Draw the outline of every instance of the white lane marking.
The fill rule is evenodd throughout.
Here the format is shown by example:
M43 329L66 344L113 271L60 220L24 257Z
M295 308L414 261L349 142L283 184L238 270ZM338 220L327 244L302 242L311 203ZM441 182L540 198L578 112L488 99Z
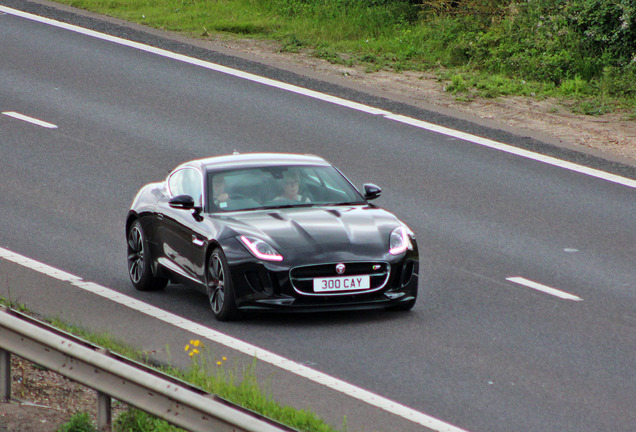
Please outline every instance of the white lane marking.
M6 260L54 278L122 305L184 330L191 332L245 354L322 385L415 423L440 432L468 432L457 427L366 390L283 357L259 347L250 344L176 315L108 288L83 279L27 257L18 254L4 248L0 248L0 257Z
M563 299L575 301L582 301L583 299L575 295L562 291L556 289L521 277L510 277L505 279L506 280L552 295Z
M58 126L54 124L50 123L31 117L15 112L11 112L2 112L3 115L17 119L46 128L53 129L57 128Z
M566 161L517 148L513 146L474 135L462 132L384 110L278 81L172 52L87 29L31 14L14 9L0 6L0 12L4 12L27 19L53 26L154 54L262 84L356 110L374 115L378 115L387 119L476 144L583 174L626 186L636 189L636 180L612 174Z

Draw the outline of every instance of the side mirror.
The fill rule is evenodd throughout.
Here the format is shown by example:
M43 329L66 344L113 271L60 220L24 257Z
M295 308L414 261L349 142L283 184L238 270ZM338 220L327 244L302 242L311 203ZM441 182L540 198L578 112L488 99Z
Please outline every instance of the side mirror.
M364 193L364 198L367 200L372 200L378 198L381 194L381 189L379 186L372 184L365 184L363 185Z
M187 195L179 195L169 200L169 206L172 208L177 209L190 210L195 208L194 200L191 196Z

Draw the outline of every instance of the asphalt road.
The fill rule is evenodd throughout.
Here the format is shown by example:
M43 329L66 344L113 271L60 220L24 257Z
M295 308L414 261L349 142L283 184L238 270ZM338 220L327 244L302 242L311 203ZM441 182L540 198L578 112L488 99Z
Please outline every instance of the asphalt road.
M0 245L310 366L472 432L523 431L636 431L636 189L418 128L361 111L7 14L0 16L0 208ZM383 186L383 196L376 202L400 216L416 232L422 253L420 299L411 314L373 312L307 315L255 315L234 323L217 323L210 316L204 296L171 284L164 294L136 293L128 282L125 263L124 216L135 193L143 184L163 178L170 168L190 159L235 151L309 152L328 158L358 185L369 181ZM334 93L527 148L543 150L598 168L633 175L633 170L522 138L370 97L267 68L131 31L132 37L191 55L200 55L257 73ZM581 301L563 299L506 279L517 276L577 296ZM125 37L124 29L91 20L90 25ZM57 126L53 129L7 115L15 112ZM83 308L83 303L56 305L54 292L48 293L56 307ZM86 24L84 17L54 16Z

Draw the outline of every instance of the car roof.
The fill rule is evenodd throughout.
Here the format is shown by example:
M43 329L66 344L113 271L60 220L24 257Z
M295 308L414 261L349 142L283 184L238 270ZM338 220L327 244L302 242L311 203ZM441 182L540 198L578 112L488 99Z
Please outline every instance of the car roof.
M324 159L315 155L286 153L236 153L234 154L210 157L191 161L183 164L179 167L188 166L197 166L203 168L208 171L265 166L306 165L330 166L331 164Z

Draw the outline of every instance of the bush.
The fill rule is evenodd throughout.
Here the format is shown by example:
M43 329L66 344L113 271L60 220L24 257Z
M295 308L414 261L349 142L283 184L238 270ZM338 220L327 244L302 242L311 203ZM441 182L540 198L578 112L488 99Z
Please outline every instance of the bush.
M565 3L564 14L570 22L573 28L581 36L585 46L591 56L604 56L615 65L626 66L636 61L636 3L632 0L578 0Z
M176 427L167 422L135 408L130 408L121 414L114 423L114 430L117 432L178 432L183 430Z
M71 417L69 421L58 428L57 432L97 432L97 428L93 423L90 416L88 412L82 413L77 413Z
M461 1L453 0L421 0L421 13L426 16L434 15L437 16L441 15L448 16L498 16L504 14L506 9L510 4L510 0L465 0Z
M577 76L573 79L569 79L562 82L559 88L559 93L566 96L573 95L578 96L588 94L590 91L590 87L588 83L584 80L579 77L581 76Z
M427 26L440 27L440 22L452 23L450 27L456 29L452 37L444 36L449 45L444 65L452 67L464 66L521 78L553 83L558 86L567 81L604 79L607 75L607 67L622 69L636 65L636 4L631 0L529 0L518 2L491 0L484 1L468 0L461 2L453 1L432 0L423 2L422 16ZM614 82L611 87L625 91L625 87Z

